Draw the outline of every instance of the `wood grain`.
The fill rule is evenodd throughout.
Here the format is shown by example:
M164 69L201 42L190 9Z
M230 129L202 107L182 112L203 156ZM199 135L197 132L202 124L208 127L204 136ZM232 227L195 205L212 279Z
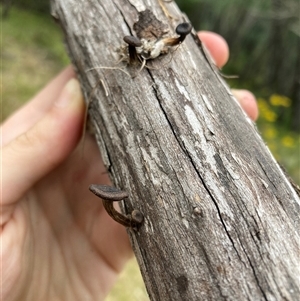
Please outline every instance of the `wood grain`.
M104 69L86 70L98 67L113 67L119 59L118 48L124 45L123 36L136 34L133 29L141 11L148 9L170 30L166 35L174 36L174 29L179 23L187 20L174 3L166 3L165 7L178 20L167 18L156 0L104 0L100 1L52 0L52 13L63 29L70 56L79 76L86 99L91 99L89 113L101 153L115 186L130 193L124 211L128 213L137 208L144 214L144 222L138 231L128 230L135 253L151 300L296 300L299 295L299 198L265 145L252 122L246 116L207 56L194 31L175 52L171 52L147 63L151 68L145 68L138 73L139 66L129 66L121 63L116 67L123 68L128 74L118 69Z

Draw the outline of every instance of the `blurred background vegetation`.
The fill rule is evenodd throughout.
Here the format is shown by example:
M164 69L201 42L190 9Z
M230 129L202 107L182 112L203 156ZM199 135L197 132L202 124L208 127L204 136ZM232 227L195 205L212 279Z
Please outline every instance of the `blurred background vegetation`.
M195 28L199 30L209 30L221 34L228 42L232 54L228 63L221 72L230 75L239 75L238 79L230 80L229 84L233 88L243 88L251 90L257 96L260 112L260 116L257 124L263 138L277 160L288 172L297 184L300 184L300 26L299 16L300 8L300 0L224 0L220 1L202 0L176 0L181 9L187 14ZM59 27L53 22L49 14L49 5L48 0L0 0L2 21L1 26L1 77L2 81L1 104L1 121L29 99L65 66L70 63L64 47L62 34ZM131 260L107 300L112 301L139 301L148 300L135 260Z

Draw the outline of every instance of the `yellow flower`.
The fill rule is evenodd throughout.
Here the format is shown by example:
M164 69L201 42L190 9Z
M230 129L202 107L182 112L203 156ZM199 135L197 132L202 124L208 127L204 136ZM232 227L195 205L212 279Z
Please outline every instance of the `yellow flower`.
M288 98L288 97L281 95L276 94L272 94L270 97L270 101L271 105L276 106L280 106L289 107L291 104L291 99Z
M295 143L295 141L293 137L289 136L286 136L281 139L282 143L285 147L293 147Z
M277 117L277 114L274 112L270 110L267 111L263 113L265 114L263 114L265 119L270 122L272 122L276 121Z
M267 101L261 98L258 98L258 106L260 111L268 110L269 109L269 105L268 105Z
M264 133L265 138L268 139L272 139L276 137L277 136L277 132L275 128L274 127L270 127L266 129Z
M259 98L258 101L258 105L260 113L260 116L261 118L266 120L267 121L272 122L276 121L277 117L277 114L274 112L272 110L268 102L265 100L261 98Z

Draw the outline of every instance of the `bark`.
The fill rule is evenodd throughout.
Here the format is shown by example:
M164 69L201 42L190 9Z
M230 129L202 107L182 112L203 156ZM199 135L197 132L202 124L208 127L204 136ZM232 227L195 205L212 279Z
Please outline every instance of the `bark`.
M117 66L136 76L131 77L118 69L89 69L102 66L114 66L119 58L118 48L123 44L124 35L136 35L134 24L139 20L139 13L147 8L170 29L166 36L174 36L174 27L186 19L174 2L164 5L176 19L167 17L156 0L110 0L104 1L52 0L52 12L63 28L70 56L77 70L86 98L90 100L89 111L101 153L115 186L129 192L129 198L124 205L124 212L129 213L136 208L144 214L144 222L138 230L128 228L128 232L151 300L296 300L299 295L299 241L298 237L299 221L299 197L263 142L254 125L246 116L211 62L194 32L174 51L147 62L151 69L145 68L138 73L139 67L121 63Z

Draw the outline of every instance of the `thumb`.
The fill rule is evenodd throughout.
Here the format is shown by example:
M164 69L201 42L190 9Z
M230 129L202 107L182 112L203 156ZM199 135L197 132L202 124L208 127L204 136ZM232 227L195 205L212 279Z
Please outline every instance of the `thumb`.
M49 111L34 125L30 129L13 140L2 149L1 163L2 165L2 213L7 216L4 211L21 198L28 189L62 162L71 152L75 147L79 140L81 135L83 125L84 113L84 103L79 84L76 79L71 79L65 86L57 100Z

